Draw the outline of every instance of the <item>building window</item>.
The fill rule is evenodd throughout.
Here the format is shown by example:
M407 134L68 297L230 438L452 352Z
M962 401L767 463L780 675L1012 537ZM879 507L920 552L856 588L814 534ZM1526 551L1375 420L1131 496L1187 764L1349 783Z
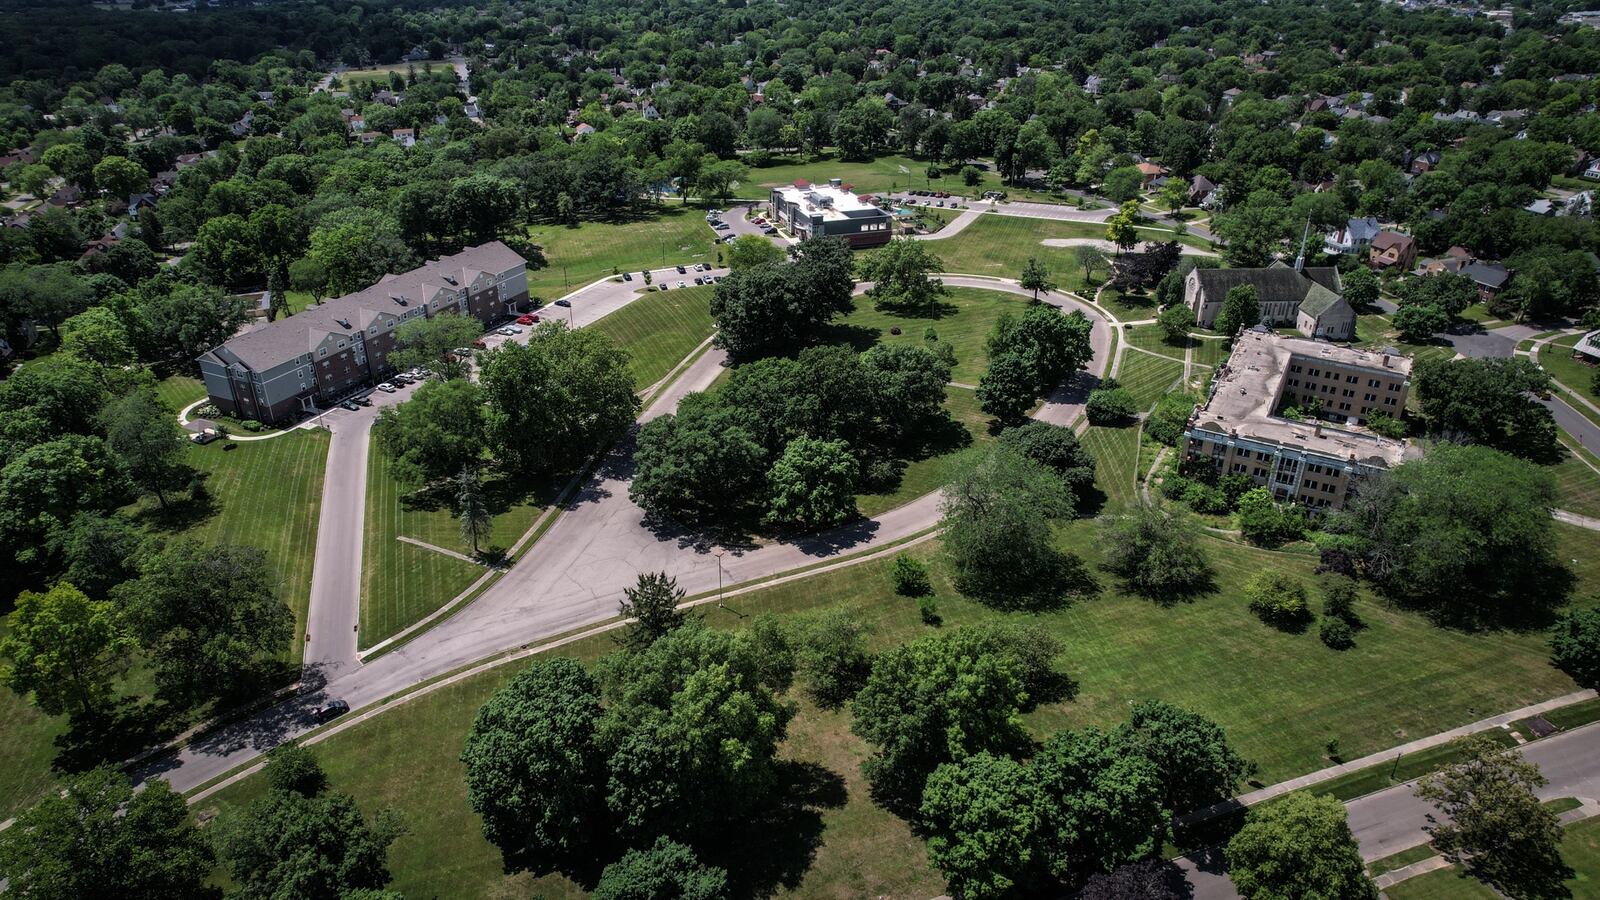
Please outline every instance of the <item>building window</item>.
M325 357L327 354L327 349L328 348L324 347L319 349L319 356Z

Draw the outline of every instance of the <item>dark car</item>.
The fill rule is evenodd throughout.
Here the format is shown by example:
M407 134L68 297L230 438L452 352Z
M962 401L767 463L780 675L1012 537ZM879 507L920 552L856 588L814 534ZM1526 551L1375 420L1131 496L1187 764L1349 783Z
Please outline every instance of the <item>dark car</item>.
M352 400L346 400L340 404L341 407L350 411L358 411L361 407Z
M624 281L632 281L633 279L631 272L624 272L622 276Z
M349 712L350 708L347 702L341 699L335 699L316 709L312 715L313 720L319 724L331 721Z
M364 407L370 406L372 401L371 401L370 397L364 395L352 398L352 402Z
M684 274L688 271L684 265L679 265L675 268L679 274Z
M562 307L571 307L571 302L565 299L560 299L555 301L555 305Z

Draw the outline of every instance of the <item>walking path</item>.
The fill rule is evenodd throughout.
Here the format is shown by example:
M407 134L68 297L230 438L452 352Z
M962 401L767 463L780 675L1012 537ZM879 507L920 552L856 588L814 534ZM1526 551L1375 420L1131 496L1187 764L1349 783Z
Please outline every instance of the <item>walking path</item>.
M476 565L483 565L482 561L466 554L447 548L442 547L407 536L401 535L396 537L398 541L406 543L437 553Z

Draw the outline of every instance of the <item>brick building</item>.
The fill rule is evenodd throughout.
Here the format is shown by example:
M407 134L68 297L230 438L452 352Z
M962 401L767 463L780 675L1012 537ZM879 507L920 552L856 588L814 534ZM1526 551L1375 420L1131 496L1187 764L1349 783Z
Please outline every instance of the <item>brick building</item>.
M393 331L410 319L450 313L470 315L487 324L527 308L529 298L524 258L497 241L467 249L399 275L389 275L364 290L327 301L295 315L242 332L200 357L198 361L211 402L228 415L275 424L287 423L358 388L382 379L394 370L386 358L395 346Z
M1259 326L1237 335L1230 358L1218 369L1209 397L1192 413L1184 437L1187 462L1213 460L1220 474L1243 474L1270 490L1278 501L1295 501L1313 508L1342 508L1355 481L1421 454L1404 440L1390 440L1356 427L1375 411L1401 418L1409 391L1412 360L1399 354L1342 347L1323 342L1281 336ZM1323 417L1299 421L1281 417L1281 411L1291 406L1305 409L1320 400Z

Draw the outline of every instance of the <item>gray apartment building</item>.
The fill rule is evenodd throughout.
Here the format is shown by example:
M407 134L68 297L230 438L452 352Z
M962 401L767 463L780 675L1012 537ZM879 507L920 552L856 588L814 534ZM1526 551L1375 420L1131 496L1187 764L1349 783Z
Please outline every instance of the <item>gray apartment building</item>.
M853 248L877 246L887 243L893 235L893 216L875 204L871 195L857 195L839 179L832 179L829 185L813 185L801 179L791 185L774 188L770 196L770 213L798 239L816 236L831 236L843 238Z
M1278 501L1300 503L1314 509L1343 507L1353 486L1362 478L1420 456L1420 451L1404 440L1387 439L1358 426L1375 412L1401 418L1410 386L1412 359L1397 353L1354 348L1279 335L1261 326L1237 334L1230 356L1218 370L1207 399L1192 413L1185 434L1184 452L1189 463L1211 460L1219 474L1243 474L1270 490ZM1285 419L1280 411L1291 406L1306 410L1317 405L1323 417L1300 420Z
M529 300L525 259L499 241L469 248L399 275L390 274L364 290L333 299L286 318L245 331L199 357L199 365L211 402L228 415L275 424L285 424L393 371L386 357L395 348L394 331L408 320L442 314L471 315L486 324L526 310Z

